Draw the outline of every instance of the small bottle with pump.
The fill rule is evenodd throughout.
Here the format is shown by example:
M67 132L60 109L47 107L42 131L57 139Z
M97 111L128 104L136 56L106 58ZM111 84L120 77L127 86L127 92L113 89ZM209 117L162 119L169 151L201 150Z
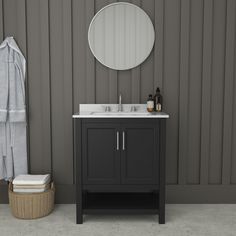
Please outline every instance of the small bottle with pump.
M147 111L149 112L153 112L154 110L154 102L153 98L151 94L150 93L147 101Z
M157 112L161 112L162 110L162 101L163 103L162 95L160 93L160 89L161 88L157 87L155 96L154 97L154 110Z

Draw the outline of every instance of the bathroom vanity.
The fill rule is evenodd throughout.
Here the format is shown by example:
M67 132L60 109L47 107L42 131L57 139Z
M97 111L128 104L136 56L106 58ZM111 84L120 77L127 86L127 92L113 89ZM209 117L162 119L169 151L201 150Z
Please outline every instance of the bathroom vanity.
M76 201L77 223L83 223L83 214L159 214L159 223L165 223L165 139L166 119L170 116L163 112L149 114L146 110L146 105L140 104L126 104L122 105L122 111L117 112L117 104L85 104L80 104L80 113L73 115L75 131L74 145L75 149L76 175Z

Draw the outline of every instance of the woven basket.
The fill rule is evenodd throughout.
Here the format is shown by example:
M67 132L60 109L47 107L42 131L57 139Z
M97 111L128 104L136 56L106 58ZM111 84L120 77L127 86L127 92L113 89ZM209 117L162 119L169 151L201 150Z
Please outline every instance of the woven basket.
M51 213L54 208L54 202L55 190L54 183L52 182L49 190L46 191L41 193L17 193L13 192L13 186L11 182L10 182L8 190L9 198L9 202L12 214L17 218L26 219L34 219L43 217Z

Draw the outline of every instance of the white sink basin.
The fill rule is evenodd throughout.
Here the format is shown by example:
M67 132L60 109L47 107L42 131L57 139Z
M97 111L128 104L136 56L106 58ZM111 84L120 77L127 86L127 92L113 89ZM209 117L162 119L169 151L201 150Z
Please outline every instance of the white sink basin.
M73 118L95 118L99 119L102 118L110 118L108 119L115 118L138 118L152 118L169 118L169 115L163 112L155 112L151 113L147 112L146 104L122 104L122 112L118 112L117 110L118 106L117 104L80 104L80 112L73 115ZM105 112L105 108L110 108L108 109L110 110ZM131 111L132 108L135 108L135 111Z
M150 113L146 112L92 112L91 115L98 116L138 116L151 115Z

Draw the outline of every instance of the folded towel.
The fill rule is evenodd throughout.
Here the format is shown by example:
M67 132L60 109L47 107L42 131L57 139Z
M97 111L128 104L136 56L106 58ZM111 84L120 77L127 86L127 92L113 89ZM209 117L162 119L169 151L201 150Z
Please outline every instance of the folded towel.
M46 191L47 190L48 190L48 188L46 189L13 189L13 192L20 193L41 193Z
M13 188L16 189L44 189L48 187L49 186L48 182L47 184L39 185L13 185Z
M45 174L47 175L18 175L13 181L13 185L42 185L48 183L50 180L50 174Z

